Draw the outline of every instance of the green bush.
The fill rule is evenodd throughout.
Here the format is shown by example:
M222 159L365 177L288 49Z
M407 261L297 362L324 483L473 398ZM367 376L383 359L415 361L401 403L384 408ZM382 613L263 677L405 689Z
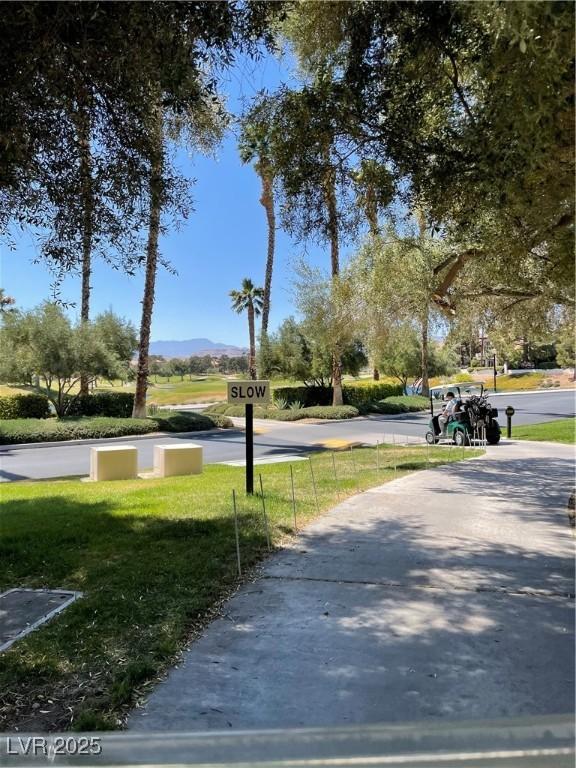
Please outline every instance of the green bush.
M208 412L212 414L225 414L227 410L230 406L230 404L226 402L215 404L203 410L203 414Z
M147 419L120 419L108 417L80 417L78 418L60 420L54 419L43 420L39 419L25 419L0 422L0 444L8 444L62 441L78 439L97 439L142 434L158 431L158 426L154 421Z
M295 421L307 418L330 419L345 419L359 416L359 410L352 406L342 406L338 407L328 406L311 406L298 409L292 408L280 410L274 407L263 407L255 406L254 411L254 418L271 419L279 421ZM225 417L244 417L245 413L244 406L240 405L227 405L223 412L221 406L211 406L203 412L215 419L223 413Z
M288 407L291 403L300 402L305 407L320 405L329 405L332 401L332 387L308 386L301 386L299 387L281 387L274 389L272 394L274 402L283 401Z
M341 406L316 406L302 409L300 413L305 414L303 418L313 418L330 420L356 418L359 414L358 409L350 405L345 405Z
M379 383L371 384L348 384L343 386L343 396L344 404L360 408L366 405L392 395L401 395L403 391L401 384ZM279 387L273 391L273 402L284 401L289 405L295 402L300 402L304 408L315 406L326 406L331 405L333 392L331 387L307 386L300 387Z
M15 394L17 395L5 396L0 397L0 419L44 419L50 416L50 407L48 399L44 395L36 394Z
M463 383L473 382L474 378L468 373L464 373L460 372L461 373L455 374L452 378L452 382Z
M368 385L347 385L343 387L343 397L345 405L351 405L360 408L376 401L382 400L391 396L398 396L403 394L402 384L378 383Z
M384 403L396 405L400 406L404 412L416 412L428 410L430 406L429 399L423 396L418 395L402 396L398 396L388 397L384 399Z
M78 439L97 439L145 434L162 431L167 432L191 432L219 427L233 427L231 420L218 415L208 417L200 413L160 412L155 418L134 419L130 418L122 419L111 417L85 417L67 418L62 420L52 419L45 420L33 419L6 420L0 423L0 444L8 444L62 441Z
M134 401L134 393L130 392L99 392L87 395L80 395L74 400L68 413L69 416L104 416L122 418L130 418L132 414Z
M392 415L399 414L407 412L401 405L387 402L383 400L378 402L371 404L370 410L377 413L384 414Z
M173 432L191 432L212 429L216 427L221 427L228 428L233 426L232 421L224 416L217 414L207 414L196 412L170 411L160 411L154 416L149 419L156 423L158 431Z

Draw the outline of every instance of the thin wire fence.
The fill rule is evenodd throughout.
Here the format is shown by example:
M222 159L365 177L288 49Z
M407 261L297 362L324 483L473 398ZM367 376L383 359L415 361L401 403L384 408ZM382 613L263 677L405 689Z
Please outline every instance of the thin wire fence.
M396 434L384 435L371 446L356 447L351 445L342 450L322 451L311 455L302 460L272 465L263 465L257 479L257 491L252 497L232 490L230 508L232 524L230 528L238 575L242 576L247 567L274 549L275 542L299 533L310 520L349 497L414 470L431 468L466 457L467 453L486 443L485 431L472 436L471 445L430 445L425 442L419 445L401 443Z

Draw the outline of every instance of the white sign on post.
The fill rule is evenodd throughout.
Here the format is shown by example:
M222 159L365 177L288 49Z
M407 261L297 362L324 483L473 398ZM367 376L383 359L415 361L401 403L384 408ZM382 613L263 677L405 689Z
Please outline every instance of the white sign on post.
M227 401L231 404L266 404L270 402L270 380L247 380L245 381L229 381L227 384Z

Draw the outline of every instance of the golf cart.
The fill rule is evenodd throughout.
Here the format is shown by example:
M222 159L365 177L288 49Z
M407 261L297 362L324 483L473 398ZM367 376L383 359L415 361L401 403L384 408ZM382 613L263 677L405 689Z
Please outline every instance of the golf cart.
M430 388L430 402L431 416L428 430L425 437L428 444L448 443L462 446L484 441L491 445L499 444L501 432L497 419L498 413L497 409L492 407L484 393L484 383L473 383L464 385L447 385ZM452 392L455 396L456 404L454 411L445 428L445 434L442 434L438 419L441 411L434 415L434 401L443 400L448 392Z

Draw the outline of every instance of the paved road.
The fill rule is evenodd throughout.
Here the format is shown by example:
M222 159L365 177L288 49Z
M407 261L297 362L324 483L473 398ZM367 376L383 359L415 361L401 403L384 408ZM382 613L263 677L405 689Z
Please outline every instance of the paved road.
M422 438L426 430L428 414L409 414L398 416L374 416L335 423L310 424L257 422L255 456L268 457L305 452L314 447L329 446L333 440L343 440L374 443L378 440L390 440L392 434L402 437ZM9 481L29 478L33 479L85 475L89 473L90 447L95 444L102 445L109 441L33 448L0 447L0 480ZM210 463L242 459L244 455L244 436L240 431L233 430L208 434L145 438L132 441L124 437L121 442L138 446L140 471L153 466L153 446L160 441L164 443L178 442L185 438L203 446L205 462ZM574 415L574 392L545 392L537 394L520 394L492 396L492 401L502 412L507 405L512 404L516 411L514 424L535 423ZM505 425L505 416L500 422Z
M269 559L259 578L245 585L223 608L222 617L214 621L128 723L136 731L191 731L328 726L419 721L490 719L574 712L574 547L565 507L573 477L573 452L570 446L506 444L488 450L487 457L408 476L348 500L308 527L292 545Z

